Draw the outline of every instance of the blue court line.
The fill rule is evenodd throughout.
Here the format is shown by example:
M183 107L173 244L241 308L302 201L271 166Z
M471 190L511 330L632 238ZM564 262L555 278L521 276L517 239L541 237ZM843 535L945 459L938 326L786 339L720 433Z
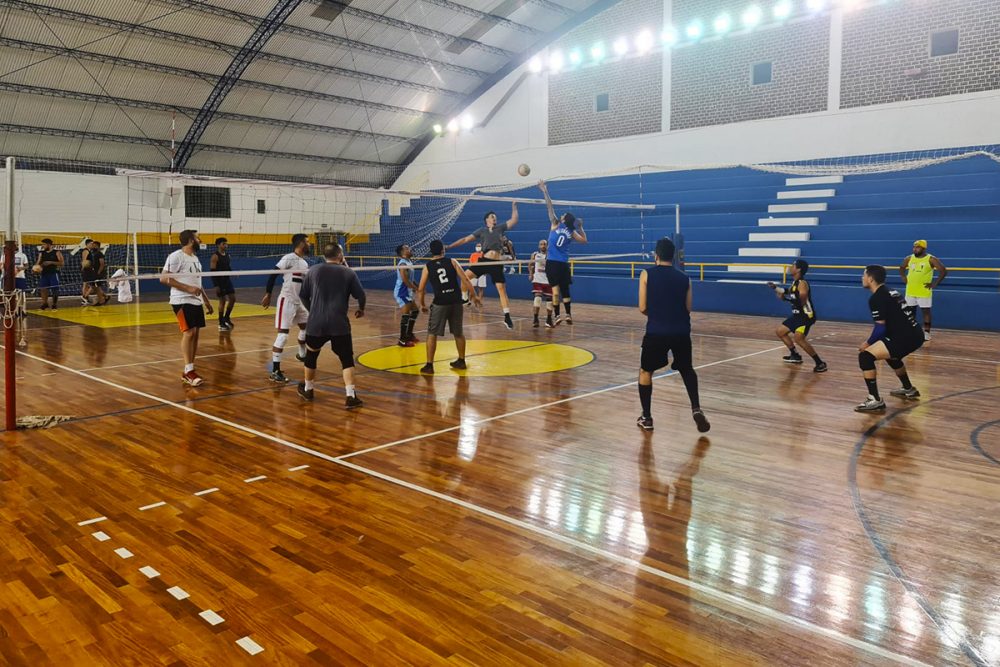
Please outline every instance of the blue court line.
M897 411L881 419L861 435L854 448L848 467L848 478L854 509L870 542L896 579L939 629L941 634L948 635L947 625L940 614L919 591L919 587L908 577L896 561L874 527L866 509L863 504L857 482L857 468L860 455L871 436L898 417L916 409L939 401L980 392L1000 389L1000 385L947 394ZM988 663L969 642L964 634L955 638L962 651L977 667L988 667Z
M972 432L970 439L972 447L980 454L995 465L1000 465L1000 461L984 450L979 441L980 432L992 426L1000 425L1000 420L994 420L994 421L983 423Z

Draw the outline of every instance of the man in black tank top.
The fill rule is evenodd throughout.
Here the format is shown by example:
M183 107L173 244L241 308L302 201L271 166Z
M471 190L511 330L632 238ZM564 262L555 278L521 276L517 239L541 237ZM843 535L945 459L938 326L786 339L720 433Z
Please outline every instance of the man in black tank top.
M42 300L41 311L50 307L48 299L50 292L52 296L51 308L56 311L59 294L59 271L65 263L61 251L54 249L52 240L47 238L42 240L40 251L32 271L40 275L38 285Z
M234 285L230 276L212 276L212 282L215 287L219 301L219 323L218 327L220 331L228 331L234 328L231 318L231 313L236 302ZM224 237L220 237L215 240L216 250L210 258L210 271L215 272L226 272L231 271L231 258L228 254L228 240Z
M104 257L98 248L98 243L91 239L86 239L85 247L81 254L82 283L81 300L83 306L90 306L90 293L96 292L98 298L96 305L104 305L109 299L100 286L100 274L104 268Z
M427 343L427 362L420 372L433 375L437 336L444 336L446 322L450 332L455 338L458 358L450 363L451 369L462 370L467 368L465 360L466 341L463 332L463 305L462 292L468 293L478 307L480 300L465 272L455 259L445 258L445 249L442 240L435 240L430 243L431 260L425 265L417 290L419 304L422 312L428 312L425 302L425 296L428 283L432 284L434 291L434 299L430 309Z
M669 354L673 356L672 368L681 376L690 400L693 418L700 433L710 431L710 424L700 406L697 375L693 366L690 318L692 299L690 279L672 265L676 247L669 238L661 238L656 245L656 267L641 272L638 298L640 312L647 317L646 331L642 342L638 388L642 412L635 423L643 430L652 431L654 427L651 414L652 380L655 372L669 363Z

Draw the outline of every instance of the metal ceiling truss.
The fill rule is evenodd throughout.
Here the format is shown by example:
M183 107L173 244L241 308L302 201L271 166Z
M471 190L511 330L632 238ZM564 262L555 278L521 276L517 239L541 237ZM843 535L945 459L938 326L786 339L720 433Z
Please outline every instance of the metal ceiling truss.
M424 2L438 6L459 14L464 14L482 21L492 22L498 25L502 25L516 31L532 35L537 35L544 31L522 24L518 23L507 18L485 12L447 0L421 0Z
M460 73L480 79L488 77L491 73L421 56L377 46L292 25L285 24L280 32L296 35L312 40L375 54L398 60L417 63ZM259 23L261 19L255 16L215 6L196 0L157 0L166 4L192 9L213 15L228 18L253 25Z
M157 111L176 112L191 119L199 112L197 108L123 98L73 91L18 84L0 82L0 91L4 91L50 97L61 99L71 99L88 102ZM345 136L353 138L375 140L396 143L414 143L417 138L375 133L350 129L228 112L216 111L216 118L266 126Z
M0 132L6 132L44 136L51 136L135 145L145 145L157 148L170 148L171 141L145 137L131 136L54 128L29 126L4 123L0 123ZM338 165L373 168L392 168L400 165L344 158L236 147L198 144L196 150L277 159L286 159Z
M5 4L29 13L40 14L103 27L123 33L136 33L156 38L224 52L234 56L241 50L239 46L217 42L163 30L44 5L39 5L21 0L4 0ZM456 97L464 97L464 93L413 82L323 64L274 54L261 52L256 59L290 66L296 68L343 76L401 88L409 88L435 94Z
M40 52L105 64L109 64L195 79L210 83L216 82L220 77L214 74L114 56L51 45L0 37L0 45ZM440 117L440 114L408 108L294 88L244 79L240 79L237 85L264 91L334 103L412 116Z
M458 42L470 47L508 59L516 55L514 52L465 37L453 35L415 24L364 10L333 0L306 0L312 4L337 6L343 13L367 20L372 22L390 26L404 31L418 33L441 41L452 42ZM283 32L289 30L287 24L282 30Z

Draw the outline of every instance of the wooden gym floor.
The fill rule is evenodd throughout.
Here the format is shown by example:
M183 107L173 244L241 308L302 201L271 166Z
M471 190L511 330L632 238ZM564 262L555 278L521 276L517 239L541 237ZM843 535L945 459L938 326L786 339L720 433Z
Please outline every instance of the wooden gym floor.
M642 320L634 309L575 304L576 325L533 330L527 302L514 302L515 331L502 327L495 299L467 317L467 336L483 342L469 376L440 369L434 378L360 367L357 382L364 409L345 412L339 369L329 350L322 353L316 403L303 404L294 391L302 372L290 349L283 364L293 383L277 388L265 378L274 321L238 304L235 332L203 331L198 369L208 382L198 390L182 387L175 325L85 326L71 320L142 316L79 312L66 297L58 319L32 315L26 354L18 357L19 414L71 415L73 420L54 428L5 435L0 452L0 663L12 665L152 664L771 665L1000 664L1000 513L1000 336L944 330L906 363L923 400L906 404L887 396L896 379L879 369L889 408L885 416L856 415L851 407L865 396L855 351L868 326L820 322L812 336L831 369L826 375L784 365L773 319L696 313L695 357L711 433L696 433L680 378L664 376L654 384L654 433L637 430L635 379ZM398 325L388 292L374 292L367 317L354 322L356 355L393 346ZM379 368L411 365L419 349L373 352ZM559 350L569 348L554 368L531 351ZM503 375L528 363L547 373Z

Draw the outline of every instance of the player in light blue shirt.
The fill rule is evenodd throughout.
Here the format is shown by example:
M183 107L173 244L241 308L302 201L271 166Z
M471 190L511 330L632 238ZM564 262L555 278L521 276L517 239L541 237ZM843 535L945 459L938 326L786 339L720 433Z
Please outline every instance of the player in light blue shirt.
M414 264L412 260L412 249L407 245L403 244L396 248L397 261L396 280L393 295L401 311L399 346L404 347L413 347L417 341L413 333L414 327L419 314L419 308L414 301L417 286L413 280L412 273Z
M583 243L589 242L583 228L583 221L568 211L557 219L545 181L538 182L545 199L551 223L546 262L546 273L553 292L552 298L554 306L555 320L556 325L563 321L559 314L560 302L565 306L566 314L565 320L567 324L572 325L570 287L572 281L569 260L569 247L574 240Z

